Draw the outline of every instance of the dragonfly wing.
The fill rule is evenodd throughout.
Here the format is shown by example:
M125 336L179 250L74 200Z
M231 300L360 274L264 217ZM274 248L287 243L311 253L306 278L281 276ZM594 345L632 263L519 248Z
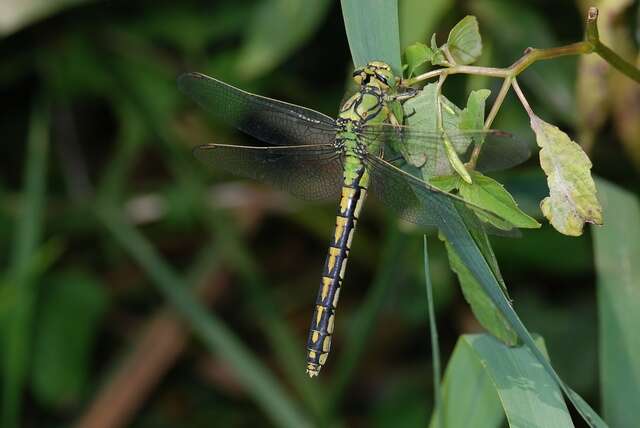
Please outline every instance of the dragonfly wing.
M385 204L397 212L399 218L423 226L434 226L439 227L446 223L448 218L455 214L455 205L462 205L486 216L507 227L511 224L498 215L466 201L458 196L443 191L408 173L378 157L369 155L365 160L370 176L370 182L369 189Z
M197 73L182 74L178 79L179 88L215 117L260 140L272 145L294 145L327 144L332 143L335 139L336 130L335 121L328 116L313 110L250 93L239 89L213 78Z
M382 143L390 146L402 154L410 164L425 169L428 174L433 176L446 175L453 173L445 151L445 137L449 141L463 162L467 162L470 158L473 148L478 144L482 145L477 168L482 171L505 169L519 164L528 159L531 153L528 145L507 132L498 130L446 131L446 133L425 131L411 127L386 124L377 124L364 127L361 132L363 138L378 145Z
M336 151L333 145L281 146L246 146L215 144L209 144L194 148L195 157L207 164L222 168L231 173L242 176L266 182L277 188L287 191L299 198L307 200L315 200L334 199L339 196L342 182L342 154Z

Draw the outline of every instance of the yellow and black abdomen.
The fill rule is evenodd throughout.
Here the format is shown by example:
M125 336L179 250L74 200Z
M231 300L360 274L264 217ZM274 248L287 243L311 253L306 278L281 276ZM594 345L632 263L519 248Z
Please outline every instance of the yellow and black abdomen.
M354 231L367 190L368 176L364 166L360 165L354 177L346 174L337 215L334 235L327 256L310 328L307 346L307 372L310 377L316 376L326 361L331 345L331 340L334 327L335 312L345 271Z

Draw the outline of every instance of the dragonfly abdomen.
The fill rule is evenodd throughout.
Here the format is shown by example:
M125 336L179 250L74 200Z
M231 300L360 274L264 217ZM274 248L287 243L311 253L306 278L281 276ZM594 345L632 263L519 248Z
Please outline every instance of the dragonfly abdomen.
M307 372L310 377L318 375L320 370L325 363L330 350L335 318L335 312L345 271L354 231L361 208L366 196L368 177L364 167L360 166L356 172L355 177L345 173L345 182L342 189L342 193L337 215L334 235L328 251L314 312L311 323L307 345Z

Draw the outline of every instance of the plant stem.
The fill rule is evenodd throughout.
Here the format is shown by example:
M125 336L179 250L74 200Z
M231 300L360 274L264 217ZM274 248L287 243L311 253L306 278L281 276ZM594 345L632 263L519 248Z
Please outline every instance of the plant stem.
M514 78L512 82L512 86L515 92L522 104L530 118L534 117L535 115L532 109L528 103L525 96L524 95L518 84L516 79Z
M487 130L490 129L491 125L497 114L507 94L512 82L513 78L511 77L506 77L503 81L503 83L499 91L495 101L485 121L483 129ZM476 163L482 148L482 144L476 144L469 160L468 165L471 169L475 169Z

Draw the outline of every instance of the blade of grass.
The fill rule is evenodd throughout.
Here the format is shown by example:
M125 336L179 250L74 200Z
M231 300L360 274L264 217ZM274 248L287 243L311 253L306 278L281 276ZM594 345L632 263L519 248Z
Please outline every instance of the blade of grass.
M467 427L470 421L474 421L474 427L500 427L505 413L510 427L574 427L558 386L539 363L527 346L509 347L487 334L480 335L464 335L459 339L447 369L444 384L445 395L442 416L448 428ZM539 338L535 341L542 351L546 353L543 340ZM435 427L434 422L437 415L433 415L431 427Z
M640 338L638 332L640 321L640 263L640 206L635 196L599 178L596 183L600 201L604 209L605 225L598 227L593 227L595 260L598 277L598 304L601 395L604 417L613 427L634 426L640 418Z
M354 64L356 68L361 67L374 60L382 61L390 65L397 76L402 76L402 66L400 56L400 40L398 20L398 9L397 0L341 0L342 11L347 35Z
M353 318L352 327L347 337L345 349L339 352L339 360L336 364L336 371L331 390L330 409L335 409L342 398L347 387L368 344L373 331L377 316L384 303L388 291L394 283L394 279L397 274L399 257L407 237L399 231L396 222L392 221L389 225L383 246L384 250L376 277L367 294L361 307Z
M605 423L590 406L561 379L544 355L536 345L531 335L518 316L504 294L498 280L467 227L457 209L451 202L434 204L433 209L437 211L442 220L439 226L440 231L444 234L460 258L477 280L498 309L504 316L511 327L522 341L526 344L537 359L570 400L586 422L593 427L607 427Z
M25 164L25 182L24 199L20 217L17 221L16 239L11 262L9 286L14 289L15 304L6 319L5 329L3 361L3 405L2 426L8 428L18 427L22 404L22 393L26 379L27 369L29 362L32 321L37 292L35 279L32 274L31 264L41 239L46 187L46 177L49 140L48 130L49 126L48 105L36 104L32 113L27 144L27 156Z
M263 365L220 320L199 304L188 290L187 284L158 255L153 248L136 229L124 222L116 210L107 206L100 206L96 214L115 239L142 267L162 294L188 322L194 331L211 351L220 354L235 371L235 375L240 379L273 422L280 426L299 427L310 426L308 421L282 387Z
M433 289L431 281L430 268L428 254L427 236L426 233L423 238L425 286L427 297L429 325L433 364L433 379L434 401L434 412L438 412L439 415L443 414L437 410L442 408L442 400L440 388L441 376L441 358L440 354L438 334L435 316L433 293ZM445 425L441 415L436 419L436 428L444 428Z

